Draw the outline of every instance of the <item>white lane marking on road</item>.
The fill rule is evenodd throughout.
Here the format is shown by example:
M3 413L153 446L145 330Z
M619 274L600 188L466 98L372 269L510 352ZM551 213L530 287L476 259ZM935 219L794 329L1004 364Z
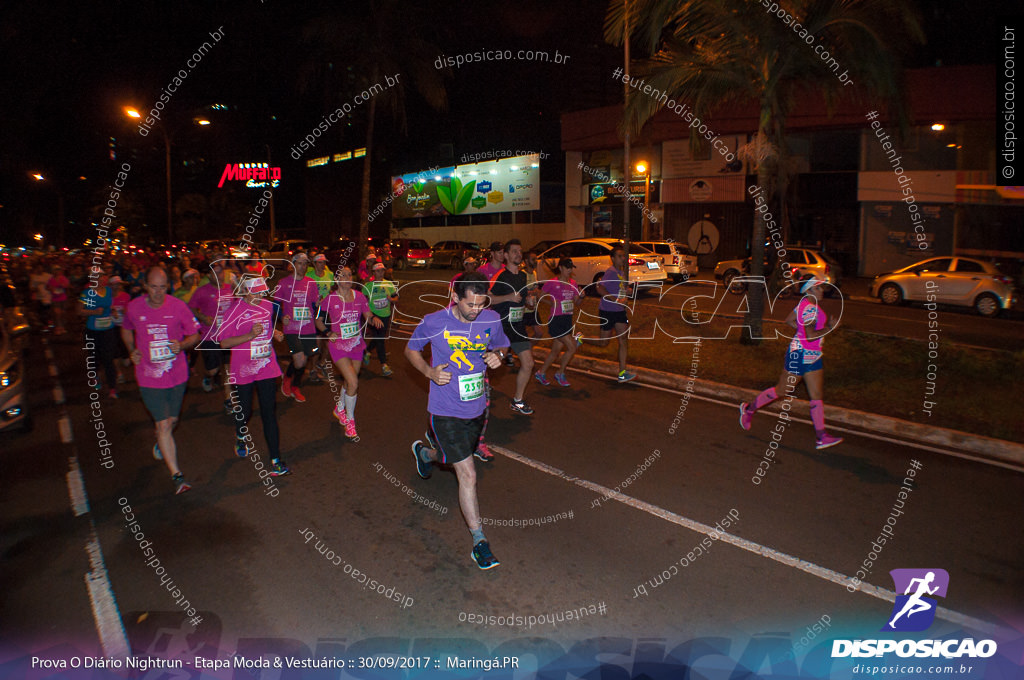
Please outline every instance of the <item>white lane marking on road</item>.
M86 514L90 511L88 501L78 462L76 457L69 457L69 471L66 476L67 484L72 507L76 517Z
M73 435L69 416L63 414L58 420L58 427L62 443L67 444L72 443L73 439Z
M85 547L89 557L92 570L84 576L92 606L93 615L97 626L104 655L117 658L123 658L131 654L123 624L108 575L99 542L93 526L91 538Z
M85 547L89 556L91 571L83 574L103 650L106 656L121 658L129 656L131 651L120 614L108 575L93 520L89 516L90 538ZM88 498L76 453L69 458L69 471L66 478L73 511L76 517L90 513ZM58 420L62 443L74 446L71 420L65 408L61 408L63 414ZM64 405L64 394L59 382L55 379L53 393L57 405ZM51 361L49 365L50 375L55 378L58 374L48 343L44 337L43 343Z
M682 516L649 503L620 493L596 483L570 475L562 470L497 445L489 444L491 450L553 476L575 484L606 497L612 498L628 506L667 521L708 536L716 532L719 540L755 554L794 568L819 578L844 586L850 585L852 578L830 569L725 532L719 532L713 527ZM936 615L946 620L972 629L989 633L996 633L1002 631L997 625L938 606ZM878 599L895 603L896 592L861 582L859 590Z

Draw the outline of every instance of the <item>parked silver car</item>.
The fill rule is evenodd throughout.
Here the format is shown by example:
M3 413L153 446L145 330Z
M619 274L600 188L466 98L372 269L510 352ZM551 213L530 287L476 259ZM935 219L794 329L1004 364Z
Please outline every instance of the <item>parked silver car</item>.
M690 278L695 277L698 273L697 259L688 246L669 240L664 241L636 241L638 245L645 247L661 257L661 263L667 275L674 281L686 281Z
M889 273L884 273L874 277L869 294L887 304L900 304L907 301L934 302L949 305L972 307L982 316L990 317L998 315L1000 311L1011 308L1015 302L1015 293L1012 279L1000 273L994 264L972 258L960 257L938 257L929 259Z

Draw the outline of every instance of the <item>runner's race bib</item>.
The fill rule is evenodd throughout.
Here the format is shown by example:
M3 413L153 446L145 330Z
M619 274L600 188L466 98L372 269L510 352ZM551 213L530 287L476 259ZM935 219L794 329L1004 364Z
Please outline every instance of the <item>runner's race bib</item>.
M388 298L380 298L373 301L373 305L375 309L386 309L390 302Z
M150 361L154 363L172 360L174 355L170 347L170 341L165 340L151 342L149 346L149 351Z
M562 314L571 314L573 311L573 300L562 300L560 304L561 304L561 310Z
M255 340L250 343L250 358L253 360L268 358L271 354L271 343L269 339L265 340Z
M109 329L113 327L113 318L109 316L102 316L100 317L96 317L94 323L96 330L105 330Z
M473 374L459 376L458 381L460 401L466 402L480 398L484 393L484 375L482 372Z
M307 307L295 307L293 310L293 320L302 322L303 321L308 321L312 319L311 309Z
M523 319L523 306L517 307L511 307L509 310L509 322L512 323L521 322Z
M339 336L343 339L349 339L357 336L359 331L357 322L353 322L351 323L341 323L339 326Z
M806 366L814 363L822 357L823 352L818 350L804 350L803 355L803 362Z

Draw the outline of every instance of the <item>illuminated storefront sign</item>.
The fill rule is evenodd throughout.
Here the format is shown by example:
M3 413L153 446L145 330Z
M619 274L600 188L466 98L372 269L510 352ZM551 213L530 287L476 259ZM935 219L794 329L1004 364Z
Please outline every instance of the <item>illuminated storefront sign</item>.
M278 187L282 173L280 167L268 167L268 163L244 163L240 164L226 164L217 188L222 188L226 180L237 181L245 181L247 187L254 188Z

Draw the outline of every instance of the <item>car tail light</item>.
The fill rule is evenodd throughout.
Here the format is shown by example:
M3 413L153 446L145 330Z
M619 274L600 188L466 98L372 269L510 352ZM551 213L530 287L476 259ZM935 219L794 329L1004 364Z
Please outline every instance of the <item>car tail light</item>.
M996 281L998 281L1008 286L1013 286L1013 281L1011 278L1004 275L999 275L994 277Z
M628 261L628 265L631 266L639 266L643 264L643 261L637 258L633 257L629 257Z
M827 262L825 265L824 272L826 276L829 274L830 270L830 266Z
M678 255L673 255L673 263L674 265L678 265L680 260Z

